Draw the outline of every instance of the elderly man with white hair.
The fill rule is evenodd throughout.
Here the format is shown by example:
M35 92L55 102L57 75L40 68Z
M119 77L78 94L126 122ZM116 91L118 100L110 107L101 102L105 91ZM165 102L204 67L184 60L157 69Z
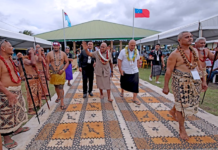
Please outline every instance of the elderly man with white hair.
M206 38L202 37L200 37L196 39L195 43L195 47L198 51L199 58L201 67L203 68L205 77L207 76L206 67L206 62L205 62L207 58L208 58L213 61L215 56L208 48L205 48L206 42ZM217 61L218 57L218 55L216 59ZM215 50L218 51L218 49Z
M86 42L83 42L82 44L83 48L86 52L87 55L93 58L96 58L96 64L95 68L96 80L97 88L99 88L100 92L100 98L102 99L104 98L103 94L103 90L107 90L108 97L108 101L112 102L113 101L110 96L110 88L111 90L110 84L111 82L110 77L113 76L113 66L111 56L111 54L109 50L107 50L107 44L103 42L100 46L100 50L98 50L94 52L90 52L88 51L88 47ZM111 75L110 73L111 71Z
M135 40L130 40L128 45L122 50L121 51L118 58L118 65L121 76L120 82L121 80L121 95L119 96L123 97L124 91L125 90L133 93L133 97L132 101L136 104L138 105L142 104L137 99L137 94L139 91L139 69L138 71L139 62L140 58L139 53L136 47L136 43Z

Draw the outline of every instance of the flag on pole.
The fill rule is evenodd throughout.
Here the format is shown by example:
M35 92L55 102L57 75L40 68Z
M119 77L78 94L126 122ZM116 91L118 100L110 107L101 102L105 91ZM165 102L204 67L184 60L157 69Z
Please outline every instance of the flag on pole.
M145 9L135 9L135 18L145 18L143 17L148 18L150 17L150 13L149 10Z
M69 18L66 12L64 12L65 19L68 23L68 27L71 27L71 23Z

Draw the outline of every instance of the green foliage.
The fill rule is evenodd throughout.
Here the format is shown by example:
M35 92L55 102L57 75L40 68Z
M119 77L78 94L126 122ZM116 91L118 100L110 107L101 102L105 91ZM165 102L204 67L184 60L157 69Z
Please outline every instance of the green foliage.
M33 35L34 33L32 31L28 30L23 30L25 31L20 31L18 32L26 35L34 36Z

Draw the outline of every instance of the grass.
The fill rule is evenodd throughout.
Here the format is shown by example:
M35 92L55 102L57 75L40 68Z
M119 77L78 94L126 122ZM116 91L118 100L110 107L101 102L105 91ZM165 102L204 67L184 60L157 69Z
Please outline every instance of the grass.
M206 111L217 116L218 116L218 103L217 94L214 93L217 93L218 85L216 84L210 83L207 91L205 97L204 103L202 104L200 104L200 108L201 108ZM147 69L139 69L139 74L140 78L144 80L161 88L163 88L164 84L164 75L161 75L159 79L159 80L161 83L162 84L157 84L156 85L155 80L153 77L153 81L149 81L149 76L151 72L151 69L149 68L145 68ZM170 92L172 93L171 86L171 79L169 83ZM203 94L204 94L202 91L201 95L201 99L199 100L202 100Z

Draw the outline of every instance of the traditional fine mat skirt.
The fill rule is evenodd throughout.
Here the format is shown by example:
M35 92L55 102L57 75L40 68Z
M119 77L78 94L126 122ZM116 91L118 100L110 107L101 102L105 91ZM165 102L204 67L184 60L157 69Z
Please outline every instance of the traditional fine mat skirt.
M139 93L139 73L131 74L125 74L124 72L124 76L121 76L120 80L121 84L121 88L127 91L135 93Z
M50 84L57 85L64 85L65 83L66 75L64 71L63 74L59 75L60 74L51 74L50 77L51 75Z
M66 75L66 80L72 80L73 79L72 68L72 64L69 64L65 71Z

